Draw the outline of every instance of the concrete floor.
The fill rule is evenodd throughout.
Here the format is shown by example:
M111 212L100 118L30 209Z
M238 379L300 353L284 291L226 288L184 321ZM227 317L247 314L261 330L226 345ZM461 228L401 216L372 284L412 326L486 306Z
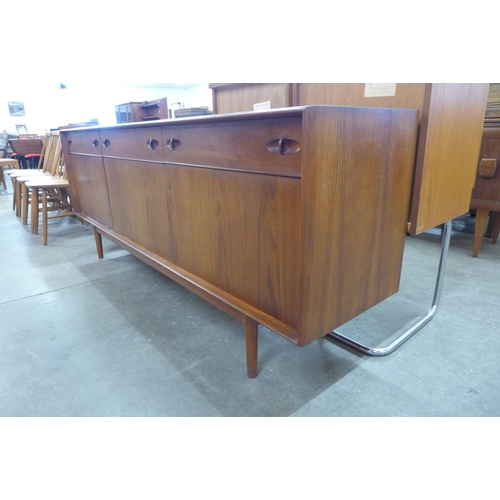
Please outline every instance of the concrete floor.
M92 230L73 219L64 218L50 222L48 247L16 218L12 210L12 186L0 191L0 322L0 416L500 416L500 247L485 239L478 259L471 258L473 219L467 215L455 221L441 305L435 319L391 356L374 358L354 353L322 340L301 349L262 327L259 340L259 375L255 380L246 377L243 325L133 257L109 241L104 239L105 260L97 260ZM394 333L428 310L431 303L440 249L440 231L434 230L417 237L407 237L400 292L339 329L361 341L374 345L385 344Z

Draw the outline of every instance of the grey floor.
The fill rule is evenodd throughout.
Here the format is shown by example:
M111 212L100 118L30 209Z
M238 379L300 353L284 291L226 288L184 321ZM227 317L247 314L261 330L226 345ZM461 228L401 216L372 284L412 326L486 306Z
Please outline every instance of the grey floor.
M92 230L69 218L50 221L48 247L15 217L12 207L12 186L0 191L0 416L448 416L500 416L500 245L485 239L479 258L471 257L473 221L468 215L455 220L440 310L433 321L392 355L376 358L359 355L322 340L301 349L263 328L259 340L259 375L255 380L246 377L243 325L133 257L109 241L104 239L105 260L97 260ZM440 234L437 229L416 237L407 237L400 292L339 329L361 341L374 345L385 344L399 330L427 311L431 303L440 249Z

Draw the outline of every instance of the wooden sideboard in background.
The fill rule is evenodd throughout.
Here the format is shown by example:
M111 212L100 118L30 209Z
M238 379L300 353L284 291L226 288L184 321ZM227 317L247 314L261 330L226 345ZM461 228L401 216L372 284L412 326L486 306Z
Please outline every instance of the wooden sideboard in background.
M215 113L229 113L237 111L252 111L254 104L270 101L270 108L311 105L329 105L416 109L419 113L419 132L417 149L414 161L414 173L411 199L408 211L408 233L418 234L468 212L477 166L489 84L475 83L396 83L395 96L365 97L365 83L285 83L221 84L209 84L213 91L213 108Z
M472 194L470 205L471 210L476 210L476 219L473 252L473 256L477 257L481 248L482 240L486 225L489 215L491 218L491 228L492 244L497 242L500 230L500 122L495 125L494 123L484 127L483 136L476 177L476 181Z

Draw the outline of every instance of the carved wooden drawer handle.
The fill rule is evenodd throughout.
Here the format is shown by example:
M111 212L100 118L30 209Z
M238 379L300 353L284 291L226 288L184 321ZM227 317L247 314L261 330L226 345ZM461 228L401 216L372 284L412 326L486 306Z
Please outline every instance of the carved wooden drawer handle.
M103 142L103 144L106 148L110 146L110 141L107 139L106 138Z
M282 156L286 154L290 154L297 153L300 149L300 145L297 141L283 137L279 139L272 140L267 143L267 148L270 152L279 154Z
M99 141L96 139L95 138L92 142L92 144L94 147L98 147L99 145Z
M149 139L147 142L147 146L152 150L154 150L158 148L159 144L159 142L155 139Z
M167 141L167 148L173 150L179 149L181 146L181 141L178 140L174 138L172 138Z

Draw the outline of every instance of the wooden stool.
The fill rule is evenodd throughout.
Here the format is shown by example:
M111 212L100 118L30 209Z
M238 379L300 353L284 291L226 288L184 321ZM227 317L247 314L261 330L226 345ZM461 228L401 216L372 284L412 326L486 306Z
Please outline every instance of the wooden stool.
M489 236L493 240L491 241L494 245L498 240L500 232L500 203L497 203L496 207L497 211L486 209L476 209L476 219L473 250L473 257L477 257L481 247L483 236L488 236L485 231L487 221L489 220L488 228L492 232Z
M4 168L5 166L9 166L17 169L19 168L19 164L17 160L10 158L4 158L0 159L0 184L3 184L3 188L7 190L6 181L5 183Z
M470 208L476 211L476 217L475 232L473 250L473 257L478 257L488 217L489 215L491 219L491 231L492 243L496 243L499 235L500 225L500 127L491 125L483 127L483 135L475 184L471 197Z

